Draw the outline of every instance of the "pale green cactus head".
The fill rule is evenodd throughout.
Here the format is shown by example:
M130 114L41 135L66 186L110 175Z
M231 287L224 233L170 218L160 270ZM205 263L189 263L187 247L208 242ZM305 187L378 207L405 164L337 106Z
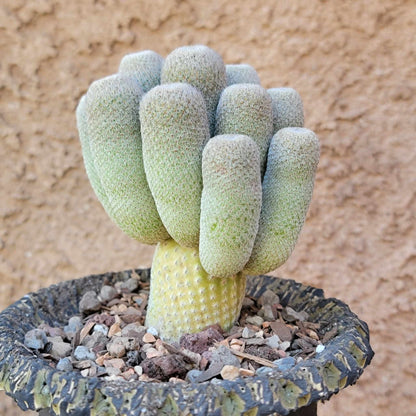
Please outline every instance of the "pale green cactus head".
M208 324L218 322L225 327L230 326L238 314L244 292L244 275L269 272L284 263L292 251L304 222L312 194L315 173L319 157L319 142L312 131L303 128L303 108L299 94L291 88L264 89L254 68L248 65L225 65L219 55L208 47L198 45L178 48L164 59L154 52L148 51L131 54L123 58L118 73L93 83L77 107L77 121L87 173L98 198L110 216L124 232L141 242L158 245L152 268L152 280L147 322L158 329L165 339L176 339L183 332L195 332ZM206 306L217 302L224 320L218 314L218 308ZM191 295L178 296L185 288ZM181 323L177 322L178 310L182 312Z

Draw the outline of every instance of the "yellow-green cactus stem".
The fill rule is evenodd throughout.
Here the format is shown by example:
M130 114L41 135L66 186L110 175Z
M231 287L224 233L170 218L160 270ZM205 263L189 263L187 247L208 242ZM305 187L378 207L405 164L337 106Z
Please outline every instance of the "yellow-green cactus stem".
M200 242L199 246L201 262L206 271L212 275L223 277L232 276L242 270L249 259L257 232L262 200L262 194L259 151L257 145L250 137L242 135L221 135L210 139L204 150L202 162L203 187L201 205Z
M240 83L249 83L256 84L260 85L260 81L259 77L257 73L253 67L247 64L227 64L226 67L226 84L227 86Z
M182 83L160 85L154 88L145 95L140 106L140 117L143 141L143 150L144 164L147 180L161 218L171 237L178 243L187 247L198 247L199 237L200 205L202 187L202 151L209 138L209 125L203 96L197 89L188 84Z
M313 192L315 174L319 159L320 150L318 138L312 131L304 128L285 128L278 131L271 141L267 164L267 168L263 182L263 201L258 232L250 259L244 269L247 274L259 274L266 273L277 268L285 262L291 254L303 225Z
M273 129L274 133L283 128L288 127L304 127L304 116L302 100L299 94L295 89L288 87L281 87L279 88L272 88L267 90L272 99L273 117Z
M94 82L90 87L86 96L86 111L87 131L85 137L89 138L90 149L94 166L110 206L108 214L121 229L128 235L144 243L153 244L170 238L162 223L146 180L143 163L139 115L139 105L143 92L134 76L122 74L116 74ZM104 209L109 204L103 201Z
M161 77L161 84L181 82L189 84L198 89L204 97L210 125L212 135L215 127L215 115L216 109L221 92L226 87L226 73L225 66L221 57L217 52L203 45L194 45L177 48L166 57L162 70Z
M145 93L155 86L160 84L160 78L161 70L164 60L160 55L153 51L147 50L146 51L142 51L125 55L120 62L119 73L129 74L132 75L136 78Z
M246 135L252 138L259 147L260 154L261 172L264 172L269 144L273 134L273 125L272 102L271 97L264 88L259 85L253 84L233 84L225 89L222 93L218 104L216 116L216 135L231 134L237 134Z
M181 246L171 239L157 245L155 252L151 270L151 288L146 319L146 326L156 328L160 336L167 341L177 341L184 333L195 333L212 324L218 324L225 330L230 329L239 315L243 299L245 294L246 278L242 273L238 273L234 276L224 279L210 275L205 271L200 262L198 250Z

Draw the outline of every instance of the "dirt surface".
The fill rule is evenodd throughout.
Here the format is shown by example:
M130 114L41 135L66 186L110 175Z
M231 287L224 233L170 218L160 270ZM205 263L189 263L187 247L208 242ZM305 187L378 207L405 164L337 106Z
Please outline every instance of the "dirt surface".
M316 131L321 141L322 153L313 200L306 225L293 255L276 274L324 288L327 295L343 299L370 327L376 357L356 386L347 389L319 408L320 416L416 414L415 383L416 247L415 243L416 161L415 139L416 119L416 45L414 41L416 6L415 0L299 1L295 2L254 0L250 1L110 0L67 1L57 0L2 0L0 7L0 161L0 305L2 309L26 293L62 280L105 271L150 266L153 249L131 240L113 225L95 198L84 171L75 123L74 111L79 99L93 80L115 72L123 55L132 51L152 49L163 55L180 45L202 43L216 49L227 63L249 63L258 69L264 87L291 86L298 90L304 99L306 126ZM3 394L0 399L0 414L10 416L23 414Z

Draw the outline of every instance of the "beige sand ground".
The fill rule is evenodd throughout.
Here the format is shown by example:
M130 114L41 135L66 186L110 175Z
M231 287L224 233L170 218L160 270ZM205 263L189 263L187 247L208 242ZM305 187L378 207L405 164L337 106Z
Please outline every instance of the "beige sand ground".
M0 305L2 309L26 293L59 281L92 273L150 265L152 248L143 246L125 236L112 224L95 198L84 172L75 124L74 111L78 100L93 80L116 71L122 55L136 50L153 49L163 55L181 44L205 43L220 52L227 63L248 62L257 68L265 87L289 85L297 89L304 99L307 126L317 132L322 144L322 154L312 206L297 248L288 263L275 273L325 288L327 295L341 298L370 325L376 357L358 384L321 406L319 415L415 415L416 357L415 351L416 275L416 228L415 224L416 154L415 141L416 119L416 45L415 41L416 4L414 0L380 0L220 1L162 0L2 0L0 8L0 132L1 136L0 157ZM20 415L9 399L1 395L0 415Z

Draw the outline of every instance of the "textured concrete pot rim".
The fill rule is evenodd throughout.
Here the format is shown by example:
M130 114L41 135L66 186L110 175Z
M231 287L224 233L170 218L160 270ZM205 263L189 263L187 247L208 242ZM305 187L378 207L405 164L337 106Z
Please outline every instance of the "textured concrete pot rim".
M149 280L149 269L94 275L60 283L27 295L0 313L0 389L4 389L23 410L50 409L50 414L63 415L160 415L267 415L275 412L281 415L286 415L304 406L329 398L340 390L356 382L374 355L369 342L369 331L366 323L362 321L342 302L333 298L326 299L322 290L300 284L294 281L267 276L248 277L247 293L257 299L268 288L279 294L282 305L308 312L311 321L336 324L339 333L326 344L324 351L282 373L276 370L265 376L239 378L234 381L216 380L197 384L183 383L110 382L97 378L85 378L78 372L64 372L54 369L44 360L38 357L23 345L25 333L43 323L56 326L66 324L69 318L78 313L78 302L87 290L99 290L103 284L126 280L136 273L144 282Z

